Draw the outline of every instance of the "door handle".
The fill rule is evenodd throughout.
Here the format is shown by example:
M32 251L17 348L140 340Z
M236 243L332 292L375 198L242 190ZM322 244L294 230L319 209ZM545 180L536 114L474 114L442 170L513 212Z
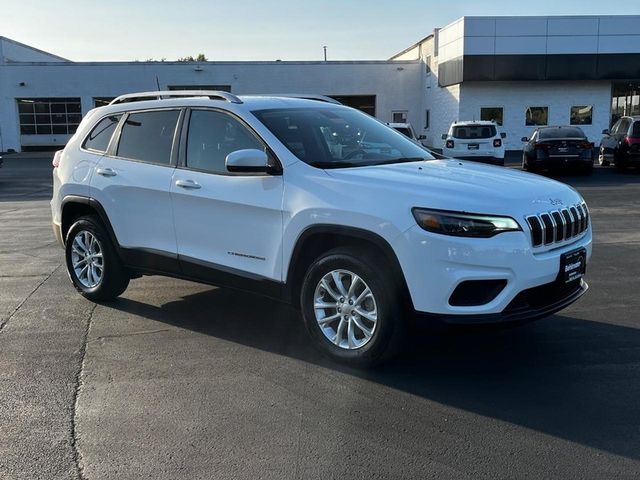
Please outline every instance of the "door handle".
M201 185L196 182L192 180L178 180L175 182L176 186L187 189L200 189Z
M112 177L117 175L117 174L113 169L109 168L96 168L96 173L102 176L107 177Z

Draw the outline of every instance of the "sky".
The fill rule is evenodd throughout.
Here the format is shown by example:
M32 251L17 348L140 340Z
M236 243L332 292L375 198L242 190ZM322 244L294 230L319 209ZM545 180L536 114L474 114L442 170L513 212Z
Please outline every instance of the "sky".
M609 4L602 0L384 0L278 0L234 0L230 1L202 0L156 1L148 0L0 0L0 35L25 43L75 61L123 61L155 59L174 60L181 57L203 53L211 60L322 60L323 46L327 46L328 60L353 60L386 59L431 33L434 28L444 26L464 15L573 15L640 14L640 1L625 2L624 12L612 11Z

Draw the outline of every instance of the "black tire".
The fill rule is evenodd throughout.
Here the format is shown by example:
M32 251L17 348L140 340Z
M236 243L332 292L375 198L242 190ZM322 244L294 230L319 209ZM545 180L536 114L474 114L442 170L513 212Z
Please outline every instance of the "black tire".
M93 301L106 301L114 299L125 291L129 283L130 277L123 267L109 236L98 217L90 215L81 217L76 220L67 233L65 245L65 255L68 274L75 288L86 298ZM94 286L89 287L84 285L74 270L72 258L73 241L77 234L84 231L89 232L97 240L102 257L102 276L99 282Z
M382 267L379 257L353 248L337 248L323 254L311 264L304 278L301 291L301 310L305 324L315 345L325 354L339 362L358 367L371 367L389 359L398 352L403 342L406 330L403 314L404 297L401 288L389 273L389 267ZM323 277L335 270L346 270L359 276L373 293L377 307L377 321L370 340L359 348L349 349L337 346L323 332L317 321L314 306L316 289Z

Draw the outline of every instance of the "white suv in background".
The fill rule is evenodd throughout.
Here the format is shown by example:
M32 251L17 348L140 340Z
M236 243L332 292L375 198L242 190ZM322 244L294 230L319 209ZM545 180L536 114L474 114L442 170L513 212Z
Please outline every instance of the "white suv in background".
M504 133L498 133L498 125L492 121L456 121L450 127L448 133L442 135L442 139L445 140L443 148L443 155L453 158L476 161L495 165L504 166L505 149L503 140L507 135Z
M576 191L561 183L535 175L452 160L435 160L418 144L373 118L354 109L322 101L286 97L236 96L222 92L151 92L126 95L88 113L68 145L54 157L52 213L55 235L64 247L70 279L81 294L94 301L110 300L122 294L133 277L159 274L246 290L289 301L298 308L314 343L334 358L356 365L371 365L392 353L411 319L473 324L530 320L554 313L578 299L588 288L582 277L591 252L592 234L586 203Z

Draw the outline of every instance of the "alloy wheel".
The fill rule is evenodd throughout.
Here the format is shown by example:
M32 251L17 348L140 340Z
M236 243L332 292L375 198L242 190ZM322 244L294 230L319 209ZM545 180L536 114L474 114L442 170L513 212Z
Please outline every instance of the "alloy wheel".
M72 241L71 262L76 277L83 287L88 288L93 288L99 285L102 280L104 272L104 268L103 249L98 239L90 231L82 230L76 234Z
M327 339L340 348L352 350L365 346L372 338L375 332L378 320L378 312L376 300L371 290L365 281L359 276L351 271L339 269L330 272L323 276L316 287L314 297L314 307L315 317L321 330Z

